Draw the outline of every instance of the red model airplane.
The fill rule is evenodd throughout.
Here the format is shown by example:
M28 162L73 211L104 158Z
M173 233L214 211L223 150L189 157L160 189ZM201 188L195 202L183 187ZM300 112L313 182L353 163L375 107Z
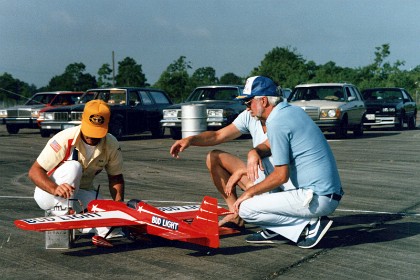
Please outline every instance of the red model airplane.
M224 228L219 228L218 223L218 216L230 213L228 210L218 206L217 198L206 196L200 206L196 205L157 208L139 200L131 200L127 204L110 200L94 200L89 203L88 208L88 212L84 213L58 216L52 216L18 220L14 222L17 227L26 230L41 231L62 230L103 227L111 227L110 233L114 227L121 227L128 228L130 233L141 234L145 233L165 238L171 240L176 240L193 243L212 248L219 248L219 230L221 234L228 234L238 232ZM95 245L109 247L113 245L104 238L99 236L95 236L91 239Z

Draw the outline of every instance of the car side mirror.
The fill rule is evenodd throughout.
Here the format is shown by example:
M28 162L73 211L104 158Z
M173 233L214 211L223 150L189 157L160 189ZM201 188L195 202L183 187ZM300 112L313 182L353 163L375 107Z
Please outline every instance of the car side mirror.
M136 104L135 100L129 100L129 106L133 106L132 107L136 105Z
M351 101L353 101L357 99L353 96L351 96L349 97L348 98L349 103Z

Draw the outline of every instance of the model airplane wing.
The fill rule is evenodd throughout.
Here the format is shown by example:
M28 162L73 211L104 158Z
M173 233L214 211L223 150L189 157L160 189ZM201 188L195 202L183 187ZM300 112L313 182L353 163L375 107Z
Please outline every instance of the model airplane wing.
M219 212L217 203L217 199L210 197L205 197L201 205L198 210L194 210L195 215L191 224L144 202L140 201L127 205L121 202L117 202L110 200L94 200L88 204L88 213L57 216L42 217L29 219L16 220L15 225L20 228L26 230L42 231L55 230L63 230L96 227L129 227L139 232L150 234L173 240L178 240L215 248L219 247L219 235L218 218Z
M112 210L114 211L94 212L90 212L86 213L56 216L41 217L28 219L18 220L15 221L15 225L20 228L26 230L40 231L61 230L102 227L113 227L135 225L137 226L142 224L142 222L137 220L131 216L119 210Z
M201 205L197 204L195 205L171 206L159 207L157 207L158 209L175 217L182 220L191 220L196 217L197 214ZM229 210L223 207L219 206L218 206L217 210L218 216L224 216L229 214L233 214Z

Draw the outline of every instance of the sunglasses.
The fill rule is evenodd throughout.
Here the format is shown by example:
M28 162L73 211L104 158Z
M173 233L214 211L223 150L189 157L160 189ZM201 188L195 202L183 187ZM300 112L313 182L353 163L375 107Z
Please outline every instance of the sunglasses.
M249 99L251 100L245 101L243 102L243 106L244 105L248 108L252 107L251 106L251 105L253 98Z

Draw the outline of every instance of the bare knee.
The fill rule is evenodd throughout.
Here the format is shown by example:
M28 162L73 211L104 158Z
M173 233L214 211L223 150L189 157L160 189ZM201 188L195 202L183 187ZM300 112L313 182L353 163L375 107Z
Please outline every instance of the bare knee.
M220 154L225 152L220 150L212 150L207 154L206 161L206 165L209 170L210 170L216 165L220 165Z

